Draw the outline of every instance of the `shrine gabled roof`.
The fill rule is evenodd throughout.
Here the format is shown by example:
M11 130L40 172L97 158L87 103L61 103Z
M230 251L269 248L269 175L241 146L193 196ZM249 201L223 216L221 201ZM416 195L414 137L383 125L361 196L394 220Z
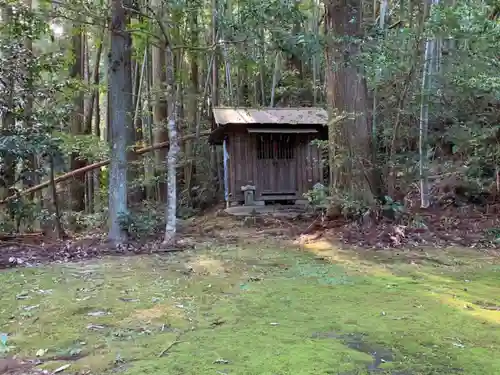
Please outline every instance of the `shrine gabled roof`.
M326 109L314 107L292 108L243 108L217 107L213 109L214 121L219 126L230 124L249 124L288 125L327 125L328 121L328 115Z

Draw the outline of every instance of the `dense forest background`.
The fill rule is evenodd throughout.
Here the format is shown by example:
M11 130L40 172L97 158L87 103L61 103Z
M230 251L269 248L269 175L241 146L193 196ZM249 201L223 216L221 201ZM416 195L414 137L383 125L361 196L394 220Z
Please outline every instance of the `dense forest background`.
M387 217L395 219L413 208L472 204L485 206L496 199L500 190L500 2L491 0L326 0L320 3L315 0L134 0L69 0L65 1L1 0L0 47L0 164L0 232L41 232L58 236L109 226L108 238L115 244L162 230L167 244L176 238L177 219L193 215L221 200L221 151L208 145L206 137L211 128L211 108L216 105L256 107L319 106L329 110L329 141L324 143L324 162L331 176L327 195L312 191L308 198L319 206L328 206L327 217Z

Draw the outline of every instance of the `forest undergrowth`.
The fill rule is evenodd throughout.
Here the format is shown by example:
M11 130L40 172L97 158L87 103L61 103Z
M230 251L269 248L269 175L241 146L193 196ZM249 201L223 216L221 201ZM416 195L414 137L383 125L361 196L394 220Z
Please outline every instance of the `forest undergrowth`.
M248 238L255 238L256 234L263 239L274 238L278 234L280 238L290 241L306 236L313 238L326 238L336 245L376 250L385 249L411 249L424 247L439 248L454 246L467 248L494 249L500 247L500 204L495 201L487 204L437 205L425 210L418 208L417 204L411 204L402 211L391 206L376 206L354 220L344 216L329 217L327 213L312 209L292 218L272 214L246 217L242 220L226 214L221 205L196 216L180 220L178 241L173 245L166 246L162 244L161 230L164 225L161 213L155 216L148 211L146 219L137 214L135 227L139 229L132 233L128 245L118 249L108 244L105 232L94 228L72 233L68 231L68 237L62 240L55 240L45 237L40 233L4 235L0 238L0 268L4 268L50 262L78 261L109 255L122 255L176 252L216 243L225 244Z

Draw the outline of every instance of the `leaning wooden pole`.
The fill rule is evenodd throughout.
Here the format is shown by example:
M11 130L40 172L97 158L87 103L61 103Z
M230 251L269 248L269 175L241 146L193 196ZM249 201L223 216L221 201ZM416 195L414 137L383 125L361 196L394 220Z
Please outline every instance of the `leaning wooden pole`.
M111 162L107 159L69 172L54 179L56 184L67 180L71 178L107 165ZM41 190L50 186L51 182L47 181L22 191L15 195L10 196L1 201L0 202L0 206L14 199L19 196L24 196ZM166 148L169 146L169 142L167 141L136 150L133 153L140 155L159 149ZM177 141L182 142L210 135L211 131L207 131L197 134L192 134L181 137Z

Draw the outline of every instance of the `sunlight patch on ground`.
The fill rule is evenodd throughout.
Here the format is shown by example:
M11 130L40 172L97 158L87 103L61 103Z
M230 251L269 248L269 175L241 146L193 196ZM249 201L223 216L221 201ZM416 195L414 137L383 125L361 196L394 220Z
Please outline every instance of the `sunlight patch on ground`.
M206 274L215 275L222 274L225 270L223 262L217 259L211 258L205 255L200 255L193 260L188 263L188 267L190 267L195 273L200 274Z
M183 305L175 306L162 305L160 306L155 306L151 308L147 309L142 309L134 311L132 315L132 319L138 319L142 321L149 322L163 318L183 318L184 314L179 306Z
M470 300L461 299L455 294L469 290L466 287L469 280L461 280L462 287L458 286L457 280L453 280L443 276L429 273L427 267L411 263L414 267L409 271L427 281L422 284L430 289L428 295L438 299L442 303L460 310L462 312L481 320L496 324L500 324L500 308L488 310L474 303ZM384 267L359 259L353 252L342 250L326 239L320 239L302 243L302 247L314 254L321 256L334 263L338 263L349 267L362 268L373 276L395 276L402 273L394 264L392 271L388 265ZM462 267L484 268L477 264L478 258L478 253L466 248L462 254L457 248L433 253L424 251L410 254L415 258L419 258L427 263L440 264L448 268L448 272L458 270ZM500 294L500 284L494 289L481 284L475 291L483 295L494 296ZM479 260L484 260L487 265L496 259L485 256L479 256ZM402 252L394 250L397 259Z
M319 256L327 258L331 261L353 265L360 263L354 258L353 260L352 254L347 255L339 248L326 239L316 239L318 240L305 241L300 244L303 248L310 252Z
M303 248L307 251L324 258L333 263L336 263L344 265L354 270L362 272L367 272L375 276L387 276L392 274L386 268L375 263L360 259L354 252L343 249L322 238L321 239L298 242L302 248Z
M484 321L490 322L491 323L500 324L500 311L498 311L483 309L482 307L468 301L451 296L445 295L439 297L442 302L450 306L452 306L469 315Z
M411 264L400 256L393 263L381 253L348 251L321 241L309 248L279 247L273 242L208 248L169 256L106 258L96 262L12 270L0 273L0 283L10 286L0 296L0 325L7 334L11 352L31 359L39 349L44 349L44 367L52 369L69 362L68 374L86 371L97 373L195 375L207 373L231 373L241 375L291 373L298 375L329 373L362 374L372 369L420 374L438 373L442 374L465 373L469 375L500 374L500 333L496 329L498 312L481 308L479 301L490 306L500 303L500 281L497 267L489 262L479 266L469 259L459 261L443 252L439 264L434 261ZM461 372L450 372L451 367ZM465 303L474 309L464 308Z
M443 303L453 307L464 313L484 321L497 324L500 324L500 306L497 308L488 309L487 306L482 306L481 303L488 305L488 300L498 298L500 291L500 283L493 287L485 284L480 280L476 282L467 279L467 274L457 280L449 277L451 275L457 275L456 266L453 273L448 273L448 277L441 275L431 274L428 272L419 271L415 273L422 279L422 285L428 289L427 294L439 300ZM490 303L495 307L496 303Z

